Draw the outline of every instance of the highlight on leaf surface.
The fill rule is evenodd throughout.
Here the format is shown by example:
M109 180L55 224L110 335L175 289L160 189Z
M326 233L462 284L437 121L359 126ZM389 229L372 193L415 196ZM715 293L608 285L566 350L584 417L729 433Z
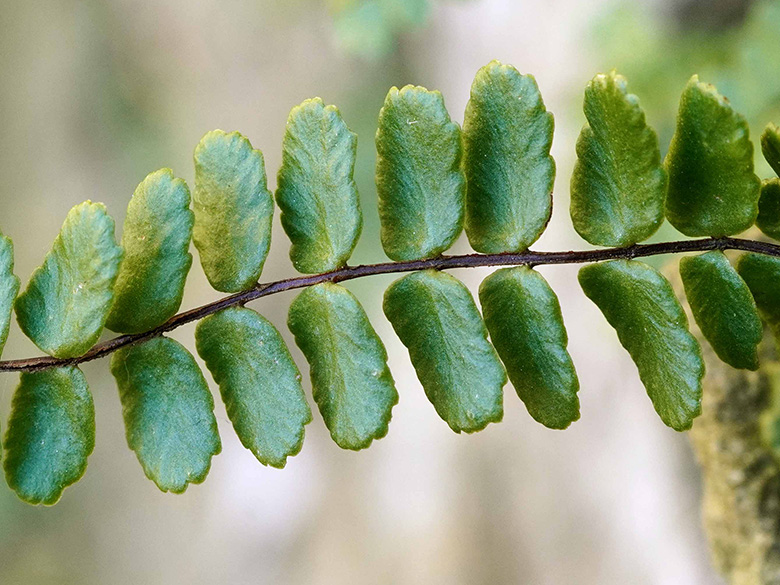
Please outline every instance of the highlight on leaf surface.
M412 363L428 398L441 418L456 432L475 432L484 428L491 422L498 422L503 418L502 388L506 381L506 375L494 348L487 339L487 331L469 291L461 282L448 274L432 270L426 270L408 275L394 282L385 293L383 306L384 312L404 346L408 348Z
M105 327L123 333L139 333L159 326L175 314L181 304L186 278L192 263L192 257L188 250L193 228L193 214L190 210L190 192L184 180L175 178L171 169L162 169L148 175L138 186L128 206L121 243L124 254L114 290L115 298Z
M539 238L549 221L552 209L552 196L555 174L555 163L550 154L554 125L553 116L546 109L534 77L520 74L514 67L493 61L477 72L466 109L463 130L464 153L463 164L467 180L465 228L470 244L476 251L485 253L518 252L525 250Z
M769 123L762 134L761 139L761 146L763 155L765 159L777 175L780 176L780 128L773 123Z
M212 287L221 292L238 292L251 287L259 279L270 245L273 204L272 195L268 189L263 155L259 150L255 150L247 139L237 132L228 133L215 129L205 135L195 150L195 187L193 198L195 220L193 237L205 273Z
M749 129L745 118L733 110L727 99L720 95L713 86L699 81L694 74L683 92L680 103L676 130L664 164L670 176L665 214L673 226L685 235L721 237L740 233L753 225L757 217L760 181L754 173L753 160L753 146L749 138Z
M780 339L780 259L753 253L747 253L741 256L737 264L737 270L740 276L744 279L752 294L761 317L771 326L776 336Z
M633 260L613 260L584 266L579 272L579 281L584 292L599 308L609 323L616 331L621 344L630 354L638 369L640 378L657 412L664 423L677 431L690 429L694 418L700 414L702 393L701 382L704 372L701 349L694 337L689 333L687 318L668 281L658 272L646 264Z
M12 241L4 235L0 234L0 353L1 355L9 332L11 317L15 300L20 286L20 279L13 273L14 265L14 250Z
M479 295L486 325L493 343L506 368L510 380L533 418L549 428L564 429L579 418L578 380L572 360L566 348L568 341L557 296L539 273L530 268L521 266L501 269L488 276L480 286Z
M626 79L614 72L607 74L599 74L590 81L585 91L584 110L587 120L577 142L577 159L571 180L571 200L570 213L575 230L589 243L602 246L627 246L645 240L657 231L663 221L667 179L661 160L657 135L647 124L637 96L628 92Z
M465 179L461 169L461 137L458 125L452 122L439 92L409 85L399 90L394 87L388 93L380 113L376 138L377 157L376 176L382 245L388 257L398 261L423 259L438 256L452 245L463 228L465 197Z
M195 332L197 350L219 387L228 415L241 442L262 464L280 468L285 466L287 457L295 455L301 450L304 438L304 426L311 421L311 413L301 385L301 376L280 334L270 322L253 310L241 307L231 307L203 319L198 325Z
M59 499L64 489L79 480L85 472L88 458L94 449L95 431L94 404L83 373L77 367L62 367L34 373L23 372L13 398L12 409L4 442L5 453L3 464L7 483L21 499L31 504L54 505Z
M123 253L114 238L114 223L103 204L86 201L70 210L59 234L41 266L33 274L24 292L19 295L15 304L18 323L25 334L43 351L58 358L70 358L82 355L97 341L105 324L114 296L113 291Z
M288 324L297 344L309 362L313 396L334 441L342 448L357 450L368 447L374 439L382 438L387 434L393 406L398 403L398 394L388 367L385 347L371 325L363 308L351 292L338 284L323 283L310 287L299 294L290 306Z
M167 337L158 337L147 342L120 349L111 358L111 372L116 380L122 405L128 446L135 452L146 476L163 492L184 493L189 483L200 483L205 480L211 465L211 458L222 450L214 412L214 402L206 382L194 358L181 344Z
M776 240L780 240L780 179L774 178L762 182L761 191L758 208L758 216L756 222L757 227L766 235Z
M701 255L681 258L679 269L686 296L697 324L719 358L734 368L755 370L759 367L757 347L763 336L763 330L755 303L747 285L731 265L722 251L711 251Z
M345 265L357 243L362 227L362 219L357 188L353 178L358 137L348 129L337 108L331 105L325 106L319 97L305 101L290 112L283 142L282 165L279 171L276 200L281 212L282 225L292 243L290 257L296 269L303 273L327 272Z

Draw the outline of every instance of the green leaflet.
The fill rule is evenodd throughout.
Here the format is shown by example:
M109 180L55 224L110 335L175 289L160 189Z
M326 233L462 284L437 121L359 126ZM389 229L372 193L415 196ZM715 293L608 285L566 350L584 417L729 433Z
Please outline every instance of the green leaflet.
M442 419L456 432L475 432L485 428L489 422L498 422L503 418L502 388L506 381L506 375L494 348L487 339L487 331L468 289L452 276L432 269L408 275L394 282L385 292L383 309L401 341L409 350L411 360L427 396Z
M19 278L13 273L14 265L14 253L13 244L10 238L0 234L0 353L1 355L9 332L11 317L14 304L20 285Z
M769 123L762 134L760 139L763 156L778 176L780 176L780 129L775 124Z
M221 292L236 292L250 288L259 279L270 245L273 205L272 194L267 190L263 154L258 150L254 150L250 142L238 132L226 133L219 129L206 134L195 149L195 188L193 196L195 221L193 237L205 273L212 287Z
M144 332L159 326L175 314L181 304L186 278L192 263L189 244L192 235L193 215L189 208L191 195L185 181L174 177L170 169L162 169L148 175L138 186L128 206L122 237L124 256L115 287L115 298L106 326L113 331L130 334Z
M436 257L449 248L460 234L463 225L465 194L465 180L461 169L461 140L459 127L450 120L441 95L438 91L429 91L421 87L407 86L399 90L394 87L388 93L380 113L376 139L377 155L376 178L381 226L381 240L385 252L392 260L405 261Z
M773 239L780 240L780 179L775 178L763 181L761 191L758 208L758 215L756 224L762 232Z
M539 273L527 267L520 266L498 270L485 279L479 289L479 296L490 337L507 370L511 382L533 418L549 428L563 429L580 418L578 394L579 384L574 366L566 348L568 340L557 296Z
M630 260L614 260L585 266L579 270L579 281L585 293L600 309L612 327L616 329L620 341L637 365L640 377L657 412L665 424L679 431L688 430L701 409L701 382L704 372L701 349L693 336L689 333L687 319L668 281L654 269L642 262Z
M301 376L281 336L271 323L254 311L243 307L231 307L204 319L196 327L196 347L218 385L230 419L241 442L265 465L280 468L285 466L287 457L297 454L303 445L304 426L311 421L311 414L300 383Z
M373 439L379 439L387 434L392 408L398 401L398 395L390 372L387 366L387 356L384 346L372 327L364 310L356 298L344 287L331 283L322 283L306 289L290 305L288 325L297 343L310 365L313 395L333 439L341 448L357 450L368 447Z
M661 160L657 135L646 123L645 116L636 95L628 93L626 79L613 71L609 74L600 74L593 78L585 90L584 111L588 122L583 128L577 142L577 160L571 180L571 202L570 213L575 229L585 240L594 245L623 247L645 240L657 231L663 221L667 179Z
M514 67L493 61L476 73L466 111L463 130L464 148L464 166L467 182L465 229L471 246L477 251L485 253L518 252L525 250L538 239L549 221L552 209L552 194L555 175L555 163L550 154L554 126L553 115L546 110L534 76L520 74Z
M741 256L737 264L737 271L749 287L761 316L773 329L780 340L780 259L753 253L747 253Z
M0 234L0 354L1 356L9 332L11 317L15 301L20 285L20 279L13 273L14 265L14 253L13 244L10 238Z
M683 92L680 103L676 129L665 163L669 176L669 188L666 203L666 215L672 225L685 235L721 237L739 233L752 226L756 219L760 182L753 170L753 146L749 138L749 127L744 117L734 111L726 99L718 93L712 85L699 82L694 74Z
M64 367L34 373L22 372L12 403L12 409L5 438L5 455L3 463L8 484L21 499L31 504L53 505L58 501L64 489L79 480L85 472L88 458L94 449L95 431L94 405L83 373L77 367Z
M114 223L103 204L86 201L70 210L59 234L41 266L33 274L25 290L16 300L15 307L19 324L24 333L43 351L59 358L77 357L85 353L99 338L113 301L113 291L123 251L116 243L114 237Z
M128 445L136 454L145 474L164 492L184 493L189 483L202 483L208 473L212 457L220 452L221 444L213 411L214 402L205 379L191 354L178 342L166 337L159 337L143 343L120 349L111 358L111 371L117 382L121 399Z
M688 301L697 324L719 358L735 368L755 370L759 367L757 347L763 336L763 330L754 300L747 285L731 265L722 251L711 251L701 255L681 258L680 273Z
M290 257L296 269L304 274L330 271L346 264L358 240L363 225L357 189L353 177L358 137L348 129L335 105L325 106L319 97L305 101L290 112L283 143L282 165L279 172L276 200L281 210L281 223L292 243Z

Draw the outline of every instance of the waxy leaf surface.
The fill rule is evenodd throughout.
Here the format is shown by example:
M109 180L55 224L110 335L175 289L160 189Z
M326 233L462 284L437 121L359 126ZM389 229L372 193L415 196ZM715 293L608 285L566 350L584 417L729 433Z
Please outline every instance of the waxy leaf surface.
M157 327L174 315L180 306L187 276L192 263L192 257L188 250L193 228L193 214L190 210L190 192L185 182L175 177L170 169L162 169L147 176L137 188L128 206L121 242L124 254L115 288L115 298L106 326L113 331L130 334L143 332Z
M774 178L763 182L759 202L759 210L756 224L763 233L776 240L780 240L780 179Z
M384 346L371 325L365 312L355 297L344 287L330 283L322 283L304 290L291 304L288 323L298 345L309 363L313 395L333 439L341 448L357 450L368 447L373 440L383 437L387 434L392 408L398 401L398 395L390 372L387 366L387 356Z
M577 160L571 181L571 216L575 229L585 240L594 245L623 247L645 240L657 231L663 221L667 179L661 161L657 135L647 124L637 96L628 92L625 77L613 73L596 75L585 90L584 107L587 123L583 128L577 143Z
M203 319L196 328L196 348L218 385L230 419L241 442L262 464L280 468L285 466L287 457L297 454L303 445L304 426L311 421L311 413L301 386L301 376L280 334L270 322L253 310L241 307L232 307Z
M527 267L513 267L499 270L487 277L480 286L479 295L485 322L492 341L506 368L510 380L533 418L549 428L564 429L579 418L579 401L577 395L579 384L572 360L566 349L568 340L558 300L554 292L539 273Z
M8 335L14 304L20 285L19 278L13 273L14 265L14 252L13 245L10 239L0 233L0 353L1 355Z
M555 175L555 163L550 154L554 128L553 115L546 110L534 76L520 74L514 67L493 61L478 71L471 88L471 95L466 110L463 130L464 146L464 165L467 181L465 228L470 244L476 251L485 253L518 252L525 250L538 239L549 221L552 209L552 194Z
M384 299L384 311L401 341L409 350L410 358L428 398L441 418L456 432L474 432L485 428L488 423L501 421L503 415L502 388L506 381L506 376L495 350L487 339L487 331L468 288L448 274L430 270L410 274L396 281L387 289Z
M250 288L259 279L270 245L273 205L272 194L268 191L263 154L258 150L254 150L250 142L238 132L226 133L220 130L215 130L205 135L195 150L195 187L193 198L195 219L193 237L205 273L212 287L221 292L236 292Z
M461 168L461 139L459 126L451 121L440 92L407 85L400 90L392 87L379 114L379 124L376 136L377 157L376 178L381 226L381 240L385 252L392 260L403 261L436 257L449 248L459 235L463 226L465 199L465 181Z
M780 338L780 259L755 253L747 253L739 258L737 265L737 271L749 287L761 316L773 329L776 335Z
M212 457L220 452L221 446L214 412L214 402L206 382L193 356L178 342L166 337L158 337L144 343L121 349L111 357L111 371L117 382L122 405L128 446L135 452L146 475L164 492L183 493L190 483L202 483L208 473Z
M673 226L685 235L721 237L740 233L753 225L757 217L760 181L754 173L753 160L753 146L749 138L749 129L745 118L733 110L727 99L720 95L713 86L699 81L694 75L683 92L680 103L676 130L665 163L669 176L669 188L666 203L666 215Z
M658 414L665 424L679 431L688 430L701 409L701 381L704 369L700 346L688 330L687 318L668 281L654 269L642 262L630 260L615 260L586 266L579 270L579 281L585 293L599 308L616 332L623 347L629 352L639 371L639 375Z
M767 125L761 137L761 146L763 155L776 174L780 177L780 128L771 123Z
M283 144L282 165L278 175L277 203L281 210L281 223L292 243L290 257L296 269L304 273L317 273L333 270L346 264L356 244L361 231L362 221L357 188L353 179L357 142L357 136L349 130L335 105L325 106L320 98L313 98L292 109L288 119Z
M113 302L113 292L123 251L116 243L114 236L114 221L107 213L104 205L87 201L70 210L59 234L41 266L33 274L25 290L17 299L15 306L19 325L26 335L43 351L59 358L77 357L86 352L99 338Z
M681 258L680 273L688 301L697 324L719 358L735 368L757 370L758 364L757 346L763 336L763 330L755 303L748 287L721 251L713 251L700 255Z
M34 373L23 372L13 398L12 409L4 441L5 453L3 464L8 484L21 499L31 504L53 505L58 501L64 489L79 480L86 470L88 456L93 452L95 437L95 418L93 401L83 374L77 367L64 367Z

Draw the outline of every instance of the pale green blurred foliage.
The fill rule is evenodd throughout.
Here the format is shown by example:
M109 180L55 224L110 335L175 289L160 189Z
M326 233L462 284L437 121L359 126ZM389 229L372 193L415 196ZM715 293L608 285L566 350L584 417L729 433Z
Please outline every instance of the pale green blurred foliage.
M375 59L385 56L393 50L398 35L410 29L418 28L425 23L430 10L429 0L326 0L333 15L334 33L339 42L348 52L368 58Z
M428 23L432 10L432 0L325 0L333 19L333 35L340 47L350 54L369 60L376 61L391 54L402 41L404 34L422 29ZM454 1L469 1L467 0L449 0Z

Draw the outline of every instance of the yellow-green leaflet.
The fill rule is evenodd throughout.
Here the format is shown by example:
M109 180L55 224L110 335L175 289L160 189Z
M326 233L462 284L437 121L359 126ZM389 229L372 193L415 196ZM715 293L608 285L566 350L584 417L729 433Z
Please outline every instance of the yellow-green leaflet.
M550 428L563 429L579 419L578 380L572 360L566 348L568 340L557 297L540 273L527 267L520 266L498 270L486 278L480 286L479 295L486 325L493 343L519 396L534 419Z
M394 282L385 292L383 309L402 343L408 348L411 360L427 396L441 418L456 432L475 432L484 428L491 422L498 422L503 418L502 388L506 381L506 375L494 348L487 339L488 333L470 293L462 283L448 274L432 270L428 270L408 275Z
M0 233L0 353L1 355L8 335L13 307L20 285L19 278L13 273L14 265L14 250L12 241L7 237Z
M538 239L549 221L552 209L552 196L556 165L550 154L554 128L553 115L546 110L534 76L520 74L514 67L493 61L478 71L471 88L470 99L466 108L463 131L464 147L464 166L467 182L465 228L471 246L477 251L485 253L518 252L525 250Z
M390 372L387 366L387 355L383 344L374 330L358 300L344 287L330 283L322 283L304 290L292 303L289 310L288 325L299 347L309 362L313 396L334 441L342 448L357 450L368 447L374 439L384 437L387 433L393 407L398 401L398 395Z
M744 117L734 111L726 98L720 95L713 86L699 81L694 74L683 92L680 103L676 129L665 163L669 176L669 188L666 203L666 215L673 226L685 235L721 237L740 233L753 225L757 217L760 182L753 169L753 146L749 138L749 127Z
M667 179L661 160L657 135L647 124L637 96L628 92L626 79L614 72L595 76L585 90L584 107L587 123L583 128L577 142L577 160L571 180L571 218L576 231L591 244L605 246L628 246L644 240L657 231L663 221Z
M189 483L201 483L207 476L213 456L220 452L221 444L213 411L214 402L206 382L193 356L178 342L166 337L159 337L143 343L120 349L111 358L111 372L116 380L122 404L128 446L135 452L146 476L163 492L184 493Z
M669 283L659 272L642 262L631 260L613 260L584 266L579 272L579 281L585 294L597 305L617 334L622 345L629 353L637 366L640 377L657 412L664 423L678 431L688 430L701 409L701 380L705 372L700 347L688 330L687 318Z
M311 421L311 413L301 386L301 376L281 336L271 323L253 310L241 307L232 307L203 319L196 328L196 348L218 385L230 419L242 444L254 454L261 463L279 468L285 467L287 458L300 452L304 437L304 426Z
M769 123L766 127L760 139L763 156L777 175L780 176L780 128L773 123Z
M193 238L205 273L210 283L217 291L236 292L250 288L259 279L270 245L273 204L272 196L266 185L266 175L262 152L253 149L251 143L238 132L226 133L220 130L215 130L205 135L195 150L195 187L193 198L195 220Z
M766 235L776 240L780 240L780 179L774 178L762 182L761 193L759 201L758 214L756 222L757 227Z
M3 465L8 484L22 500L32 504L53 505L58 501L64 489L79 480L85 472L88 458L94 449L95 431L94 405L83 373L77 367L64 367L33 373L23 372L13 398L12 409L4 442L5 454Z
M59 358L77 357L85 353L99 338L113 301L113 292L123 251L114 240L114 223L103 204L86 201L70 210L59 234L41 266L33 274L24 292L20 294L15 303L17 319L22 330L42 351Z
M763 336L763 330L756 306L748 286L731 265L722 251L711 251L701 255L681 258L679 269L686 295L697 324L719 358L735 368L755 370L759 367L757 347Z
M362 220L357 189L353 177L358 137L349 130L336 107L331 105L325 106L319 97L305 101L292 109L288 119L283 143L282 164L278 176L277 203L281 210L281 223L292 243L290 257L296 269L303 273L315 273L333 270L346 264L356 244L362 228Z
M386 255L396 261L416 260L438 256L452 245L459 235L463 226L465 197L465 180L461 168L461 139L459 126L451 121L440 92L407 85L400 90L394 87L388 93L380 113L376 139L377 155L376 178L381 226L381 240Z
M192 263L192 257L188 250L192 234L193 214L190 210L190 193L185 181L175 178L171 169L162 169L148 175L138 186L128 206L121 242L124 254L115 288L115 298L106 326L113 331L129 334L143 332L159 326L175 314L181 304L186 278Z

